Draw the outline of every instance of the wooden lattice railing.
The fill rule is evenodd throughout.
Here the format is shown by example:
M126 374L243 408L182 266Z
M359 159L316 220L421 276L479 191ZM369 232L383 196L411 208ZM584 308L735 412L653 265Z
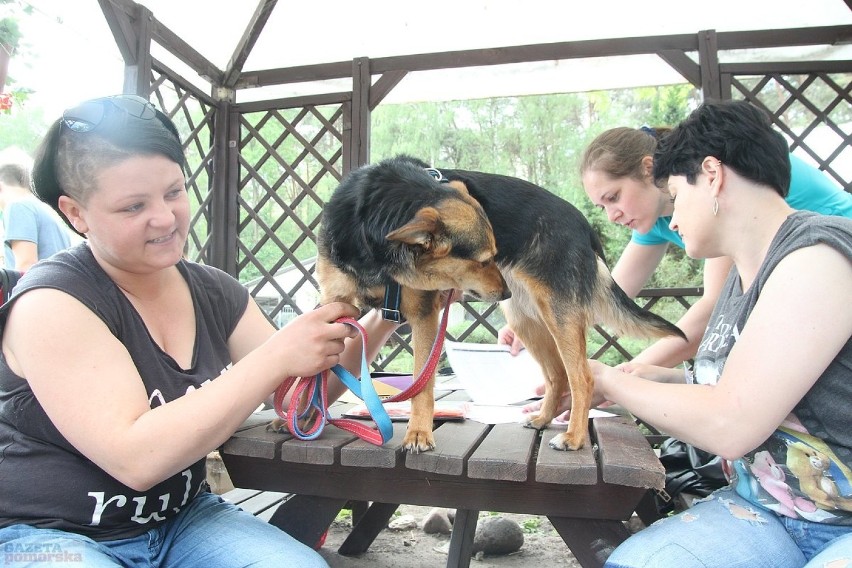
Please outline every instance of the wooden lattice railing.
M342 109L339 104L247 113L241 116L240 161L237 271L240 279L248 284L253 295L260 298L270 317L279 324L291 314L302 312L315 306L317 284L313 276L313 259L316 253L316 231L320 222L323 204L341 179L342 139Z
M217 214L213 205L213 167L216 102L155 61L152 77L153 101L174 120L185 143L188 163L187 180L193 211L187 257L200 262L217 264L211 253L211 235L216 227L232 237L223 245L237 251L234 275L245 284L275 324L283 325L291 318L312 308L317 302L317 284L313 274L317 233L323 205L342 177L346 102L284 109L238 111L240 129L236 161L239 166L236 188L226 188L236 207L236 230L229 233L221 228L229 222ZM790 137L792 148L801 148L815 163L848 189L852 186L852 174L843 164L852 152L849 136L852 73L814 73L797 75L779 74L729 76L733 98L744 98L769 110L780 130ZM451 340L493 342L504 321L497 305L463 301L452 308L458 313L448 335ZM701 288L644 290L637 302L674 323L701 294ZM590 331L588 356L614 364L634 357L646 344L617 337L597 326ZM377 370L411 371L410 334L402 328L383 351L373 368ZM835 135L828 148L810 143L810 138L819 126ZM830 87L831 96L814 101L809 87L820 81Z
M447 338L452 341L495 342L499 330L505 323L498 304L475 302L461 302L452 308L462 314L461 321L458 315L448 328ZM637 302L644 308L657 314L675 323L703 293L703 288L666 288L664 289L646 289L640 292ZM616 364L630 360L651 342L618 337L600 326L595 326L588 333L588 357L595 359L601 359L610 364ZM412 361L409 330L403 326L382 351L374 366L374 370L385 371L411 372Z
M209 249L211 232L214 222L211 207L213 179L213 118L215 111L215 102L196 88L156 63L152 72L152 102L173 120L183 140L188 169L186 176L192 214L187 249L187 257L198 262L210 263Z
M746 100L768 111L775 126L788 138L791 150L808 159L848 191L852 191L852 109L852 73L834 73L814 72L798 74L732 75L730 79L732 98Z

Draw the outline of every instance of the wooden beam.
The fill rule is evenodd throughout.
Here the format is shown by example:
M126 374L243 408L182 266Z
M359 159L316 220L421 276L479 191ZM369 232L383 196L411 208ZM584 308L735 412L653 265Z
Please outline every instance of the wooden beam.
M220 85L224 73L196 50L159 21L154 18L152 34L154 40L191 68L201 77L215 85Z
M259 87L271 85L284 84L347 78L351 77L352 61L296 66L292 67L257 71L242 72L235 86L236 89Z
M675 51L687 52L699 50L696 34L675 34L677 35L592 40L482 49L388 57L371 59L371 73L383 74L389 71L419 71L539 61L647 54ZM835 45L852 41L852 25L845 25L795 29L716 33L716 42L720 50L826 44ZM352 61L337 62L244 72L235 87L242 88L346 78L351 77Z
M387 57L371 59L371 73L382 74L389 71L419 71L515 63L616 55L655 53L662 49L696 50L697 46L695 36L690 34L668 36L612 39L505 47ZM346 78L350 76L352 62L331 63L265 70L245 73L245 81L241 80L237 86L261 86L319 80Z
M220 85L224 73L180 37L159 21L152 14L151 19L151 38L195 71L199 76L216 85ZM123 11L126 18L131 19L135 18L136 11L140 5L132 0L98 0L101 4L102 9L109 23L110 19L104 7L105 2L112 4L116 12ZM135 42L127 42L133 46ZM122 49L121 44L118 49Z
M737 75L761 75L773 73L788 74L805 74L818 72L831 73L843 73L852 72L852 60L845 60L806 61L778 62L753 62L720 64L721 72Z
M216 106L217 102L209 93L203 91L196 85L157 59L152 57L152 68L158 72L161 76L167 76L169 82L192 94L196 98L200 101L212 106Z
M659 51L657 55L678 72L689 82L696 87L700 87L701 83L701 71L699 65L689 57L682 51L674 50Z
M128 8L129 4L128 0L98 0L102 12L112 33L120 53L125 64L136 64L136 46L137 44L136 35L131 22L131 16L134 12L132 7Z
M330 93L324 93L316 95L306 95L258 101L245 102L234 104L232 108L239 113L262 112L272 110L291 108L297 108L310 105L315 106L338 104L346 103L352 100L352 94L349 90L344 92Z
M408 73L407 71L390 71L383 74L370 89L369 108L371 111L375 109L393 88L399 84Z
M259 0L258 5L245 31L239 41L232 57L226 67L222 81L222 85L228 88L234 88L247 58L250 53L276 5L278 0Z
M719 50L742 49L749 49L815 45L838 45L852 42L852 25L841 25L839 26L826 26L807 28L802 28L724 32L717 33L717 42Z

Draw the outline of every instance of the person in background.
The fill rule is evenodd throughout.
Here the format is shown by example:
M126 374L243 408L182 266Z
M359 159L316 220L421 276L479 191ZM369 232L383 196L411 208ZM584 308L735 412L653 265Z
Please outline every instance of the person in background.
M596 137L585 150L580 167L584 188L592 203L605 211L609 220L632 229L632 237L612 271L613 278L630 297L635 297L645 285L661 261L670 244L683 248L683 239L669 226L674 205L668 193L655 185L652 177L653 155L658 145L658 138L664 140L668 129L634 128L619 127L605 131ZM651 345L627 364L649 364L674 367L693 357L723 283L732 263L731 258L717 257L705 260L703 274L703 296L691 306L677 324L687 336L688 342L676 337L664 338ZM852 193L846 192L818 170L792 154L788 154L791 170L791 179L787 202L792 208L852 218ZM505 327L498 332L498 342L512 346L515 354L524 346L509 328Z
M654 427L727 460L731 483L682 513L661 520L631 536L610 555L606 567L789 567L842 565L852 557L852 367L852 219L794 210L785 200L791 175L787 144L762 111L747 102L705 102L663 140L654 155L653 178L670 193L673 202L671 228L680 235L690 258L728 257L733 261L696 354L693 384L685 384L683 371L652 366L630 373L592 360L596 402L612 401Z
M239 282L222 271L183 258L190 222L189 200L185 186L183 146L174 125L165 114L140 97L125 95L89 100L68 110L51 126L38 151L33 173L35 191L86 240L35 265L20 281L11 300L0 309L0 504L0 550L55 550L87 567L123 566L234 567L326 566L324 560L311 548L210 492L205 479L205 457L227 440L288 376L311 376L338 363L357 370L362 353L361 339L340 317L358 317L356 307L333 302L301 315L277 331ZM370 336L365 355L371 360L399 324L385 321L374 310L361 319ZM340 396L345 387L333 376L329 381L329 398Z
M30 176L31 160L22 150L15 148L8 148L0 153L0 208L3 212L5 261L5 268L25 272L39 260L47 258L59 251L72 246L68 230L54 211L44 203L38 200L31 190Z

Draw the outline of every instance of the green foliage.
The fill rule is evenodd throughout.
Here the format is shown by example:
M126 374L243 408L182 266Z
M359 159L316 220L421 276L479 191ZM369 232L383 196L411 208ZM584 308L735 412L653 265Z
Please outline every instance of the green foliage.
M616 126L673 125L684 119L694 107L699 97L692 85L678 85L624 90L393 105L380 105L373 113L371 144L373 162L401 153L410 154L438 167L478 170L520 177L544 187L575 205L587 218L600 236L611 267L631 237L629 230L609 222L604 213L593 206L583 191L579 173L579 166L585 147L600 132ZM681 251L672 252L658 271L657 282L666 282L668 286L690 286L700 282L700 266L684 257Z
M19 104L17 100L13 113L0 113L0 149L15 146L27 152L32 156L47 128L47 122L41 109L28 107L25 102Z
M582 187L578 168L585 148L601 131L617 126L664 126L677 124L695 107L698 97L693 86L679 85L614 91L391 105L380 105L373 113L371 140L371 163L404 152L438 167L478 170L520 177L544 187L575 205L586 217L600 236L610 265L614 265L630 238L630 230L609 222L603 211L593 206ZM682 250L672 246L649 286L662 287L701 286L701 265L685 256ZM492 330L481 325L469 329L475 322L465 320L450 327L449 336L468 342L491 343L495 340ZM677 321L686 309L674 302L661 302L653 310L670 321ZM396 355L384 368L391 371L412 372L412 357L406 352ZM632 355L639 354L651 341L620 338L619 342ZM592 357L604 344L606 340L596 332L589 333L587 354ZM622 363L626 357L614 349L608 349L599 358L610 364ZM491 326L497 330L505 323L499 310L487 318Z
M541 529L542 521L541 517L530 517L523 520L521 524L522 531L527 534L532 534L537 532Z
M14 52L18 45L21 37L21 35L17 19L12 17L7 17L0 20L0 46L9 50L10 54Z

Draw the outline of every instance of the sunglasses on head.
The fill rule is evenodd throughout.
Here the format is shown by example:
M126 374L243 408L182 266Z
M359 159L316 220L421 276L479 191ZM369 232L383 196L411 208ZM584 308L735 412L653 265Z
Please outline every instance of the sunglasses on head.
M63 111L62 122L66 127L75 132L84 133L93 131L100 125L108 114L108 110L113 107L122 111L130 116L144 120L149 120L156 117L156 110L152 103L141 97L134 95L116 95L87 101L73 108Z

